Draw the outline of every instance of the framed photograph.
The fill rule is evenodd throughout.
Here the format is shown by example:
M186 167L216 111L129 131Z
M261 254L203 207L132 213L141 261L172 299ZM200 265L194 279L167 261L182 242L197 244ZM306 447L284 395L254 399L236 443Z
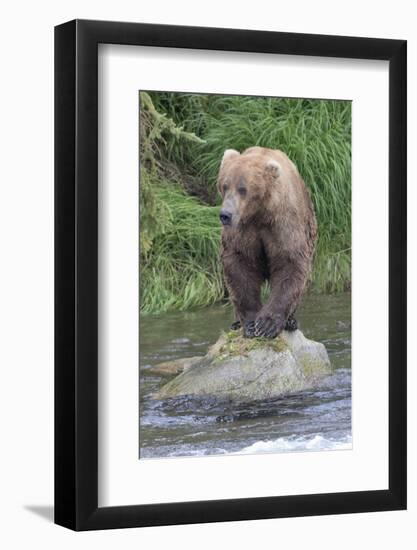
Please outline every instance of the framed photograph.
M76 530L85 530L395 510L406 509L406 41L396 40L78 20L55 27L55 523Z

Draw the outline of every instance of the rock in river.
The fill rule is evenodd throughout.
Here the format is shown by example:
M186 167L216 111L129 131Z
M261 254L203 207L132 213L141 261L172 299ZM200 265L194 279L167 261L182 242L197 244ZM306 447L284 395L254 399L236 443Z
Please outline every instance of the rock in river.
M324 345L305 338L300 329L293 332L283 332L275 339L258 338L244 339L240 331L232 331L227 334L222 334L218 341L210 348L205 356L187 365L186 369L162 387L153 397L157 400L185 395L218 397L239 401L249 401L270 398L314 388L326 376L331 373L331 365Z

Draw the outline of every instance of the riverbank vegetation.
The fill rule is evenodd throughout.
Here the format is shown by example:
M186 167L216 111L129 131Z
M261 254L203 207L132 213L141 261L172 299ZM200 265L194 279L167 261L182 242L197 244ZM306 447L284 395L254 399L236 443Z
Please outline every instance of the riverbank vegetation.
M218 255L220 234L218 218L220 199L216 190L217 173L224 150L230 148L241 150L254 145L282 149L295 163L310 190L315 207L319 230L319 236L310 289L314 292L336 292L349 289L351 276L351 103L346 101L317 100L147 92L140 92L140 99L140 282L141 312L150 313L206 305L227 299Z

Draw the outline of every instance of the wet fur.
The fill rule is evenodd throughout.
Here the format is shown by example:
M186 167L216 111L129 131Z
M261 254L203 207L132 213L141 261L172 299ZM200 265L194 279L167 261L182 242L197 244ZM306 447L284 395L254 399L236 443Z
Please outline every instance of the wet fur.
M316 241L317 227L313 207L309 193L295 166L282 151L253 147L240 154L232 151L226 151L219 173L218 186L224 204L233 209L233 215L237 222L222 228L221 256L227 286L234 305L237 320L243 325L246 337L260 336L275 337L285 328L288 319L296 310L310 274ZM261 299L261 286L265 279L269 281L271 289L268 301L262 306ZM246 196L242 198L238 191L244 185L247 191Z

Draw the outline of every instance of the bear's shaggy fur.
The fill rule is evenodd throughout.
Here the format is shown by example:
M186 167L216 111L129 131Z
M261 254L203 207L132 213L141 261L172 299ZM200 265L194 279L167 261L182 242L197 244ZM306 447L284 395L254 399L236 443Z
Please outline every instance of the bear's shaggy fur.
M262 336L274 338L285 328L295 327L292 317L304 290L311 270L317 232L316 220L310 195L296 167L282 151L252 146L241 154L234 150L225 151L219 172L218 189L223 199L220 217L223 224L221 256L227 285L233 302L237 319L243 327L246 337ZM261 285L264 280L269 280L271 290L269 298L265 304L261 303Z

